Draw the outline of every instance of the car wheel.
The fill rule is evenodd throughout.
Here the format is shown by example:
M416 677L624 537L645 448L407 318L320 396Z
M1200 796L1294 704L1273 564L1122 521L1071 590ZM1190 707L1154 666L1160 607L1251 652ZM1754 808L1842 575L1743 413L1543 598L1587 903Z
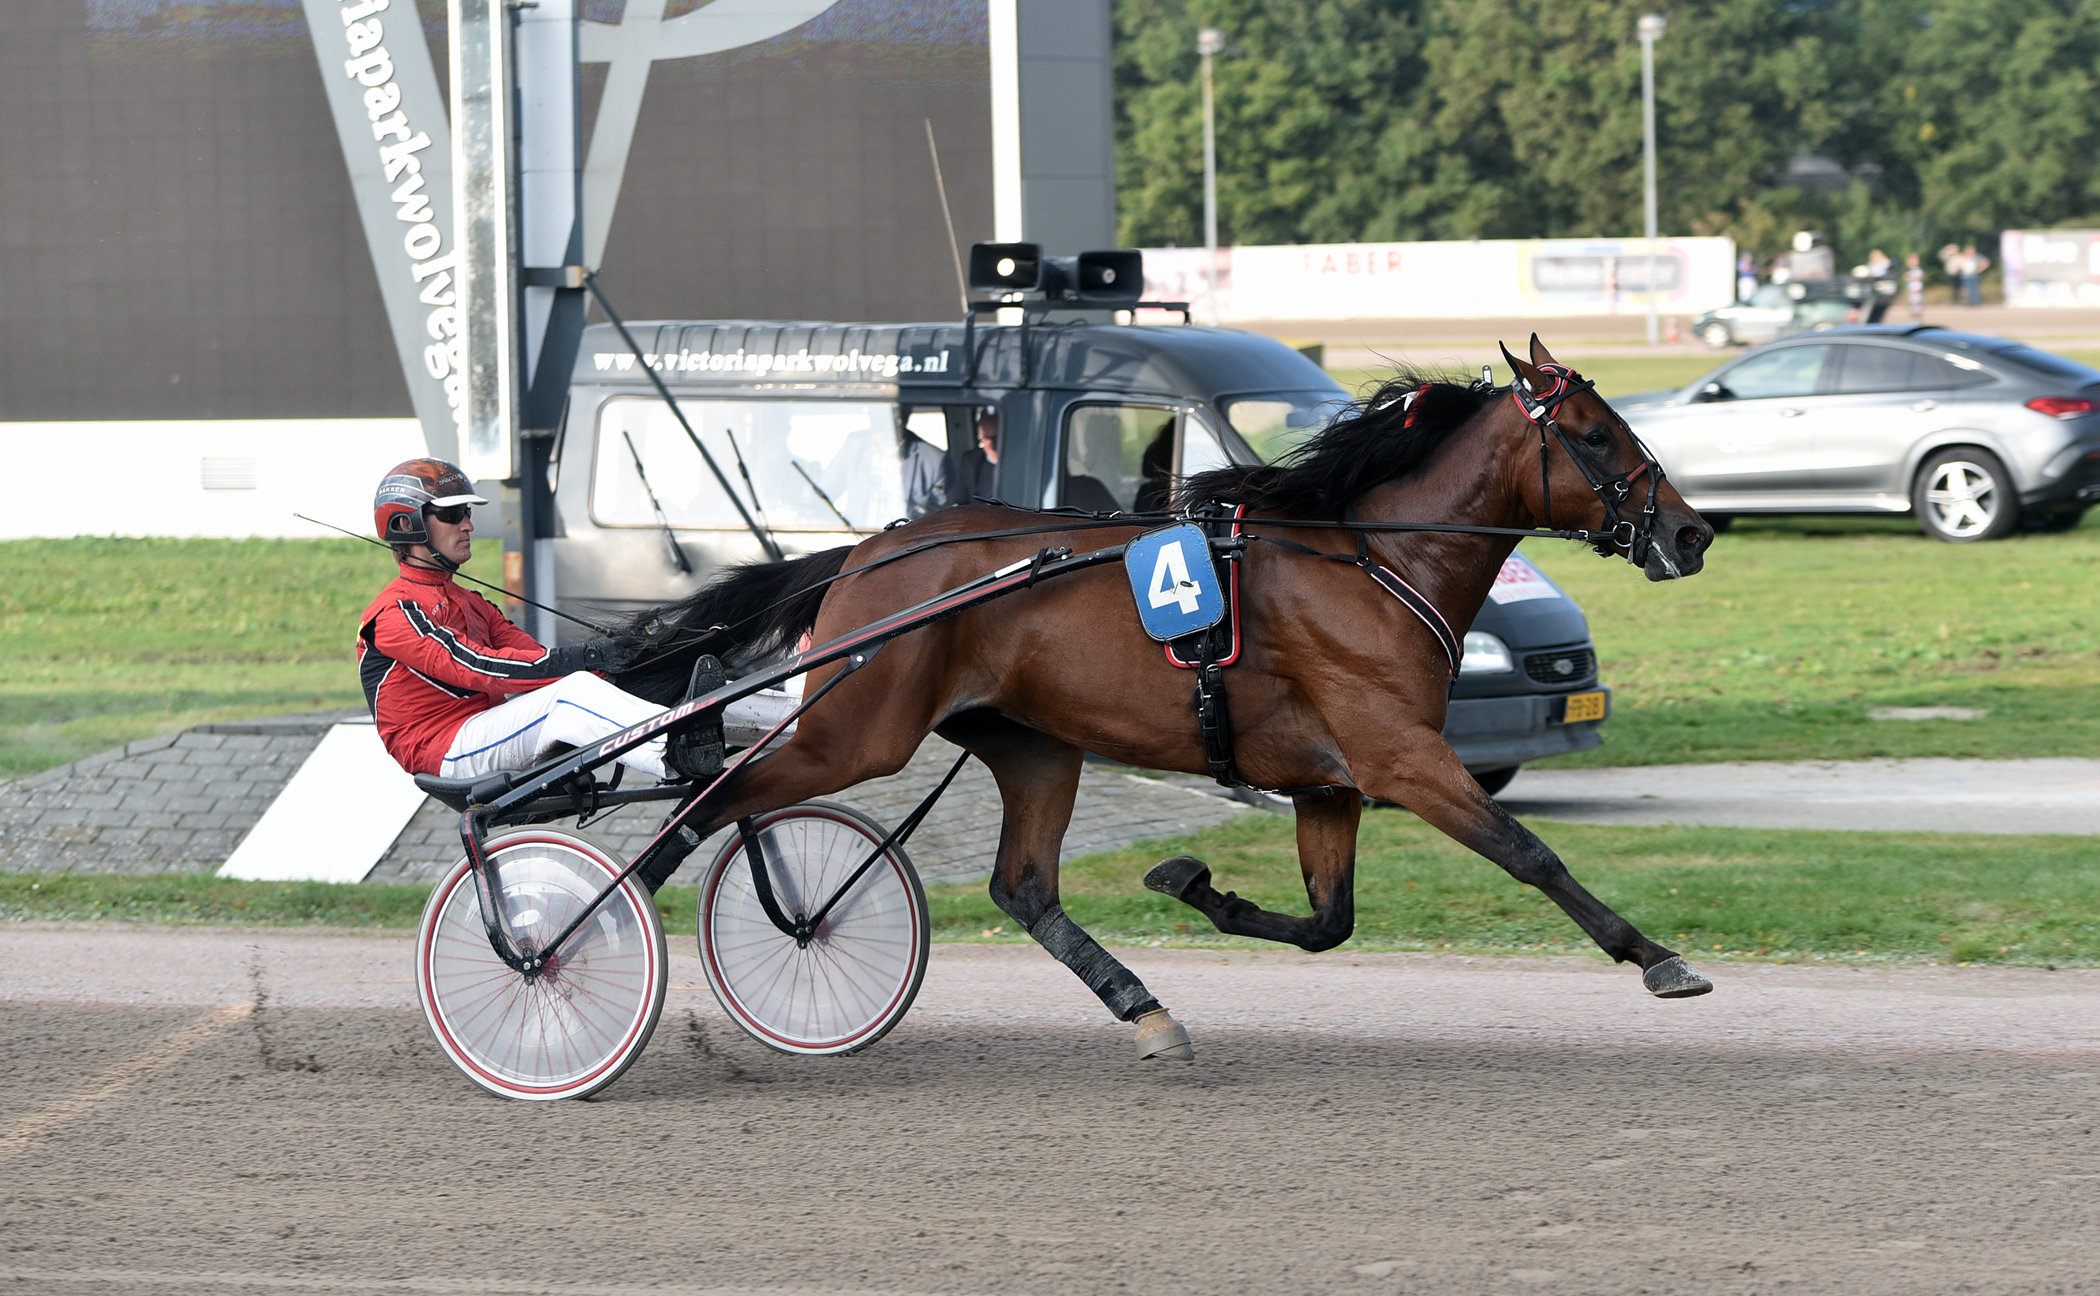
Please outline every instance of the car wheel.
M1497 794L1509 785L1522 766L1510 766L1497 769L1481 771L1469 771L1485 792L1492 796Z
M1700 332L1701 339L1716 350L1728 347L1734 341L1726 323L1716 321L1705 326Z
M1946 542L1961 543L1995 539L2010 533L2018 523L2019 507L2009 474L1995 455L1976 447L1958 447L1938 452L1927 460L1913 486L1912 503L1921 526L1927 535Z

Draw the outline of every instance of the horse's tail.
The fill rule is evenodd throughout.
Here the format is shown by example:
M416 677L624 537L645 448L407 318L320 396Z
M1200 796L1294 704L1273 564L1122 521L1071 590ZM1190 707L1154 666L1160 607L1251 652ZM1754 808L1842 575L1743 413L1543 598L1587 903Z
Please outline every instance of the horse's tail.
M644 645L642 660L614 682L631 693L668 705L683 694L694 658L704 651L733 664L756 661L791 646L814 625L829 579L840 573L853 546L840 547L780 562L756 561L729 567L684 600L637 614L613 633Z

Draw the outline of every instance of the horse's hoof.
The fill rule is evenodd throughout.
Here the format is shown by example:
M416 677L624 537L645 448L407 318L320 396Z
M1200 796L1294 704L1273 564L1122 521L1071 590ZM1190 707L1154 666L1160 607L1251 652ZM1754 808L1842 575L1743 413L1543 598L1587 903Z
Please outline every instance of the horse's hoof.
M1140 1015L1136 1020L1138 1046L1141 1060L1160 1058L1170 1060L1193 1061L1194 1053L1190 1038L1185 1028L1171 1017L1165 1009L1156 1009Z
M1658 998L1682 998L1698 996L1711 992L1714 986L1711 981L1690 967L1682 956L1673 956L1647 969L1643 975L1644 987Z
M1164 860L1147 872L1142 883L1147 888L1185 902L1190 889L1210 882L1210 870L1204 862L1194 857L1183 855Z

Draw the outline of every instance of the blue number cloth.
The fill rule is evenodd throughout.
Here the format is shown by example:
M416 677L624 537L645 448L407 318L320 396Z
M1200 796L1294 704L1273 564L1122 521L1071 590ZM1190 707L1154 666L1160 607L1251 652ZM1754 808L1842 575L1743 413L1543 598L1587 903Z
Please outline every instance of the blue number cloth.
M1147 634L1162 643L1216 626L1225 613L1225 602L1204 532L1197 525L1182 523L1148 532L1129 542L1124 559L1139 617Z

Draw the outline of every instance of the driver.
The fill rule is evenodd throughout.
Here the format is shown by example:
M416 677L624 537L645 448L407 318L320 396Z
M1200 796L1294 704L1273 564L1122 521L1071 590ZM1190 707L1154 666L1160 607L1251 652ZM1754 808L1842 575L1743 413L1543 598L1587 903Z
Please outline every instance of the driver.
M396 466L383 478L375 500L375 527L397 556L399 574L362 614L357 647L361 682L384 746L407 772L464 779L534 765L559 746L592 744L667 709L618 689L602 677L629 667L639 649L615 636L602 636L580 644L545 647L507 619L484 597L455 583L451 575L470 557L473 528L469 505L486 503L460 468L441 460L421 457ZM710 776L721 764L720 719L680 735L668 759L661 736L618 756L619 762L660 779ZM705 656L695 668L693 687L703 692L722 684L720 665Z

